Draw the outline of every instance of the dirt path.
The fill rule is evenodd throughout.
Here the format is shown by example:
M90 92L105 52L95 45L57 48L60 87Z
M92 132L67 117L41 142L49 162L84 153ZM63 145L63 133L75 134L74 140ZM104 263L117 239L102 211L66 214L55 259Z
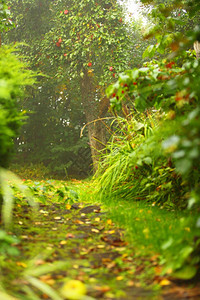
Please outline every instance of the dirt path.
M75 204L71 205L66 205L65 210L58 205L40 205L39 213L30 213L30 209L26 206L18 206L15 210L14 226L15 232L22 240L18 246L21 255L12 262L11 267L16 266L16 277L7 283L8 288L11 281L13 290L23 293L20 289L21 284L29 284L20 279L20 275L28 268L27 261L33 258L32 265L32 270L36 269L40 266L44 266L62 262L67 263L67 267L60 268L52 272L44 274L36 272L37 278L49 285L56 290L60 290L63 282L66 278L79 280L87 286L87 294L95 299L126 299L147 300L145 299L160 300L186 299L195 300L200 299L200 291L194 287L189 289L160 276L160 274L156 256L141 258L125 240L123 230L116 227L98 205ZM40 299L51 299L44 293L37 292ZM9 269L3 271L8 274Z

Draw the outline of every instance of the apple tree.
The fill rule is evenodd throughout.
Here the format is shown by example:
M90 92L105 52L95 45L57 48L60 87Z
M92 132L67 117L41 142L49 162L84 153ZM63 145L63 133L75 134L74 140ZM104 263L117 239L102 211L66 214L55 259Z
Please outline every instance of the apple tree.
M109 102L105 95L105 87L117 77L120 72L127 68L132 56L131 47L134 39L130 39L130 31L126 24L124 13L121 5L116 1L105 0L101 1L72 1L68 2L61 0L56 0L51 3L54 14L54 25L44 37L41 43L41 55L39 59L41 63L41 69L49 68L61 82L66 83L72 87L75 86L80 96L80 104L83 108L88 126L88 131L89 139L93 160L94 169L97 169L98 154L100 150L104 148L106 141L106 127L100 119L104 117L108 109Z
M44 65L41 59L42 48L41 47L41 42L45 34L53 27L54 19L53 17L54 13L52 5L53 1L29 0L24 1L18 0L10 0L9 2L12 18L16 24L15 28L2 36L2 42L5 44L19 42L18 53L23 54L23 60L27 61L31 69L42 71L45 76L39 76L37 82L34 88L30 88L25 99L20 101L21 109L26 110L28 117L26 124L24 124L20 134L15 141L16 159L17 165L20 161L23 165L37 164L39 166L41 163L50 168L51 174L64 176L66 168L70 174L82 174L86 176L90 169L91 159L89 156L89 146L87 142L87 136L80 140L80 132L81 128L85 122L85 117L82 112L82 107L78 103L79 94L75 85L73 87L69 87L67 79L63 84L57 76L57 66L52 68L50 64ZM81 161L85 159L84 163Z

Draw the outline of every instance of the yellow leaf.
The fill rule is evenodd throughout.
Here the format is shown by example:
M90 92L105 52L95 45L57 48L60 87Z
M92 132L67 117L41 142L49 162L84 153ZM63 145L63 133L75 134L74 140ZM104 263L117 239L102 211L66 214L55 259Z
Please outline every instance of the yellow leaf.
M71 205L70 204L66 204L66 209L70 210L71 209Z
M92 228L91 231L95 233L99 233L99 230L94 228Z
M108 225L112 225L112 220L110 219L108 219L107 222Z
M27 268L27 265L25 263L21 262L16 262L17 265L23 267L23 268Z
M171 284L171 282L167 279L163 279L160 283L161 286L166 286Z
M67 242L66 240L62 240L60 243L60 245L64 245L68 243Z
M192 230L188 227L185 227L184 230L190 232Z
M117 276L116 279L118 281L120 281L124 279L124 277L122 276Z
M105 245L97 245L97 248L101 249L105 248Z
M101 220L98 216L96 219L95 217L95 221L98 222Z
M74 270L75 269L79 269L79 265L75 265L77 264L73 265Z

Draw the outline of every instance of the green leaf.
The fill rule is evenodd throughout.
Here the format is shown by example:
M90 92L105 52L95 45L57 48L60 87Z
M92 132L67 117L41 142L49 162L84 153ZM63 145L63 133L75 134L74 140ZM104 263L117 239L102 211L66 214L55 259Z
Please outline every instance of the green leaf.
M143 160L145 163L149 165L150 164L152 164L152 158L150 157L145 157Z
M165 250L170 247L173 243L174 241L172 237L171 237L164 243L163 244L161 247L164 251Z
M120 73L119 75L119 79L122 83L126 83L130 78L129 76L123 73Z
M143 58L149 57L153 57L155 53L156 48L155 47L154 45L149 45L151 46L148 46L146 50L145 50L143 54Z
M106 93L107 97L109 97L113 94L115 89L114 85L112 85L108 86L108 88L106 89Z
M197 268L193 267L195 266L185 265L187 266L184 266L179 270L175 272L172 273L172 276L179 279L186 280L192 279L196 274L197 272Z
M188 209L191 209L194 204L196 203L196 199L193 197L189 199L188 202ZM200 225L200 224L199 223L199 225Z
M143 128L144 128L144 124L139 122L136 122L134 126L134 129L137 131Z
M53 289L48 285L36 278L29 276L25 279L29 280L27 281L36 288L40 290L41 291L46 294L54 300L63 300L63 298Z

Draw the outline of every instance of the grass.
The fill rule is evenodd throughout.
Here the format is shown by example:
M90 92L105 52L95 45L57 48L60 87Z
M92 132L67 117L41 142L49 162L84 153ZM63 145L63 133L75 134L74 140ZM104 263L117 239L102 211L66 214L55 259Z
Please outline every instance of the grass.
M100 196L95 193L95 182L87 184L86 190L82 189L81 193L84 200L87 196L94 201L99 201L109 213L109 217L118 225L124 229L128 240L134 246L138 253L138 255L155 255L159 256L161 265L167 263L163 270L170 273L172 269L179 269L179 267L186 258L188 252L192 251L189 245L193 245L193 242L197 233L195 230L195 222L198 212L187 210L167 210L155 203L151 204L143 200L139 201L131 200L125 200L119 197Z
M110 213L113 219L122 226L126 228L129 236L133 243L139 244L147 248L156 252L161 252L162 248L162 244L171 237L175 240L184 234L186 238L190 238L190 232L188 228L183 226L184 220L186 216L186 212L176 211L167 211L157 207L141 202L133 202L116 199L111 199L106 201L106 205L108 206Z

